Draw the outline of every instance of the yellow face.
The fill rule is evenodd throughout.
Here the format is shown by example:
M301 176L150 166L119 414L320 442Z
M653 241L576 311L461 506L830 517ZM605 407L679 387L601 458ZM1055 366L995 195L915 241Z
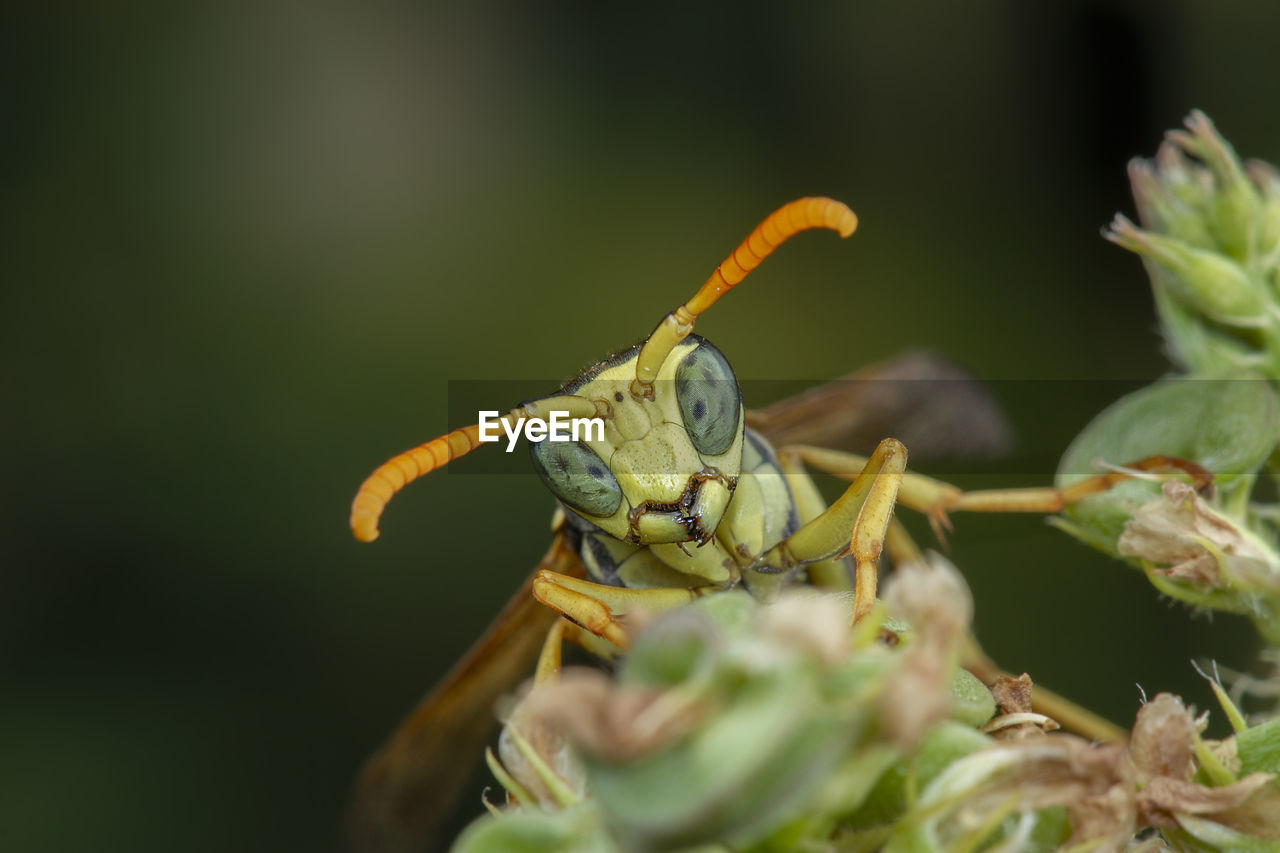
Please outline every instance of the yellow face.
M636 349L629 352L614 364L608 362L565 386L564 392L609 404L603 440L529 442L534 467L553 494L570 509L618 539L642 545L711 540L735 489L741 463L745 419L740 391L728 362L711 343L694 335L673 348L658 372L652 400L634 397L629 389L636 376Z

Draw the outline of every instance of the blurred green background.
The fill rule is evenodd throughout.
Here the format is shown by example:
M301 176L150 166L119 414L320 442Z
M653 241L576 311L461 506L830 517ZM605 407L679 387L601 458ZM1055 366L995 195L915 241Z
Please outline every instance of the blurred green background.
M700 324L745 378L824 380L911 346L929 345L989 379L1151 379L1165 371L1141 264L1098 236L1115 209L1130 210L1124 167L1194 107L1204 108L1243 154L1280 160L1276 4L985 0L965 4L373 3L115 4L77 11L31 8L6 13L0 319L0 584L0 844L12 850L328 849L356 767L479 631L544 550L552 502L534 476L443 475L413 487L393 503L376 546L352 541L345 512L358 482L386 456L445 431L448 380L530 378L529 396L650 331L770 209L801 194L827 194L850 202L863 222L850 242L809 235L790 245ZM1251 628L1236 619L1195 617L1157 598L1139 575L1090 552L1034 518L959 518L950 553L974 586L979 636L998 659L1124 722L1138 706L1136 683L1212 702L1188 661L1199 655L1246 667L1254 652ZM1047 396L1040 410L1020 413L1019 470L1045 482L1066 442L1094 413Z

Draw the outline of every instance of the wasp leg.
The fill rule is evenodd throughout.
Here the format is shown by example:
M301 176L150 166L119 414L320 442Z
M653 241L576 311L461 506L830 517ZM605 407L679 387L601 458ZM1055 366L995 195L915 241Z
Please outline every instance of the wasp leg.
M616 617L635 611L661 613L688 603L713 587L702 590L678 588L631 589L598 584L549 571L539 571L533 581L533 597L583 629L623 649L628 647L628 637L622 624Z
M1137 477L1146 472L1175 471L1188 475L1197 490L1202 491L1212 486L1213 474L1194 462L1174 457L1159 455L1145 458L1083 480L1061 489L1051 487L980 490L967 492L953 485L915 473L904 473L898 495L899 502L925 514L940 540L951 527L948 514L953 511L1055 513L1086 496L1105 491L1120 482ZM857 480L870 460L866 457L809 445L796 445L786 448L787 454L793 454L809 466L844 479Z
M760 564L779 570L826 560L851 550L856 566L854 609L854 621L859 620L869 613L875 601L877 578L876 563L881 553L905 468L907 455L906 448L894 438L882 441L842 496L821 514L774 547L761 558Z
M827 509L827 504L799 458L780 451L778 455L779 468L783 473L792 496L800 525L804 526L816 519ZM814 561L805 567L811 584L820 588L835 591L852 591L854 585L848 570L848 565L844 558Z
M534 676L534 685L540 685L553 681L558 678L562 664L562 648L565 637L565 629L567 624L564 619L557 619L548 631L538 658Z
M572 622L567 619L560 619L564 629L564 640L583 649L596 658L607 661L616 660L621 654L623 650L614 644Z
M988 512L1031 512L1050 513L1060 511L1070 504L1087 496L1108 490L1117 483L1142 476L1145 472L1180 472L1190 477L1197 491L1204 492L1213 487L1213 474L1196 463L1175 457L1156 455L1122 465L1113 470L1086 478L1062 489L1050 488L1004 489L963 492L948 505L942 507L942 511L961 510Z
M785 476L795 504L797 515L802 526L818 518L828 508L826 503L806 468L800 455L788 452L784 447L778 454L779 466ZM814 562L804 566L811 584L822 589L834 591L853 591L854 585L847 561L842 558ZM885 548L894 566L923 559L921 552L897 518L891 518L884 540Z

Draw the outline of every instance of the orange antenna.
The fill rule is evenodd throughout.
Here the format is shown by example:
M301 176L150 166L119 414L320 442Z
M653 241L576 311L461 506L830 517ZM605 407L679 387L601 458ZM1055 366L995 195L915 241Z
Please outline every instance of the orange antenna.
M361 485L352 503L350 518L350 526L356 538L364 542L371 542L379 536L378 521L383 511L393 496L410 482L474 450L479 444L479 424L456 430L397 455L376 468Z
M379 536L378 521L392 497L409 483L471 452L480 445L480 425L476 424L451 432L397 455L376 468L361 485L352 503L349 522L354 535L360 541L371 542ZM530 402L514 409L500 419L515 426L521 419L546 420L552 412L567 412L569 417L608 417L611 411L607 401L594 401L574 395L558 395Z
M783 242L800 231L817 228L836 230L843 237L849 237L857 227L857 217L846 205L826 197L810 197L790 202L773 212L751 232L748 236L718 267L690 300L666 316L646 341L637 359L637 375L631 386L631 393L638 398L653 399L653 382L662 364L673 349L691 333L697 316L707 310L724 294L740 282Z

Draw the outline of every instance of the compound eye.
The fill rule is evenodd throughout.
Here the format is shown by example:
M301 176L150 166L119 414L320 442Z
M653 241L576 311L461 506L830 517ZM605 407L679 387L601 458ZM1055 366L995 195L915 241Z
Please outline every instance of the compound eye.
M542 441L529 443L531 456L535 470L551 492L569 507L585 515L601 518L611 517L620 505L622 498L621 488L613 474L597 454L583 442Z
M703 341L685 357L676 369L675 376L677 399L686 429L694 446L700 453L711 456L723 454L731 447L738 433L741 414L741 393L732 370L723 355L708 342Z

